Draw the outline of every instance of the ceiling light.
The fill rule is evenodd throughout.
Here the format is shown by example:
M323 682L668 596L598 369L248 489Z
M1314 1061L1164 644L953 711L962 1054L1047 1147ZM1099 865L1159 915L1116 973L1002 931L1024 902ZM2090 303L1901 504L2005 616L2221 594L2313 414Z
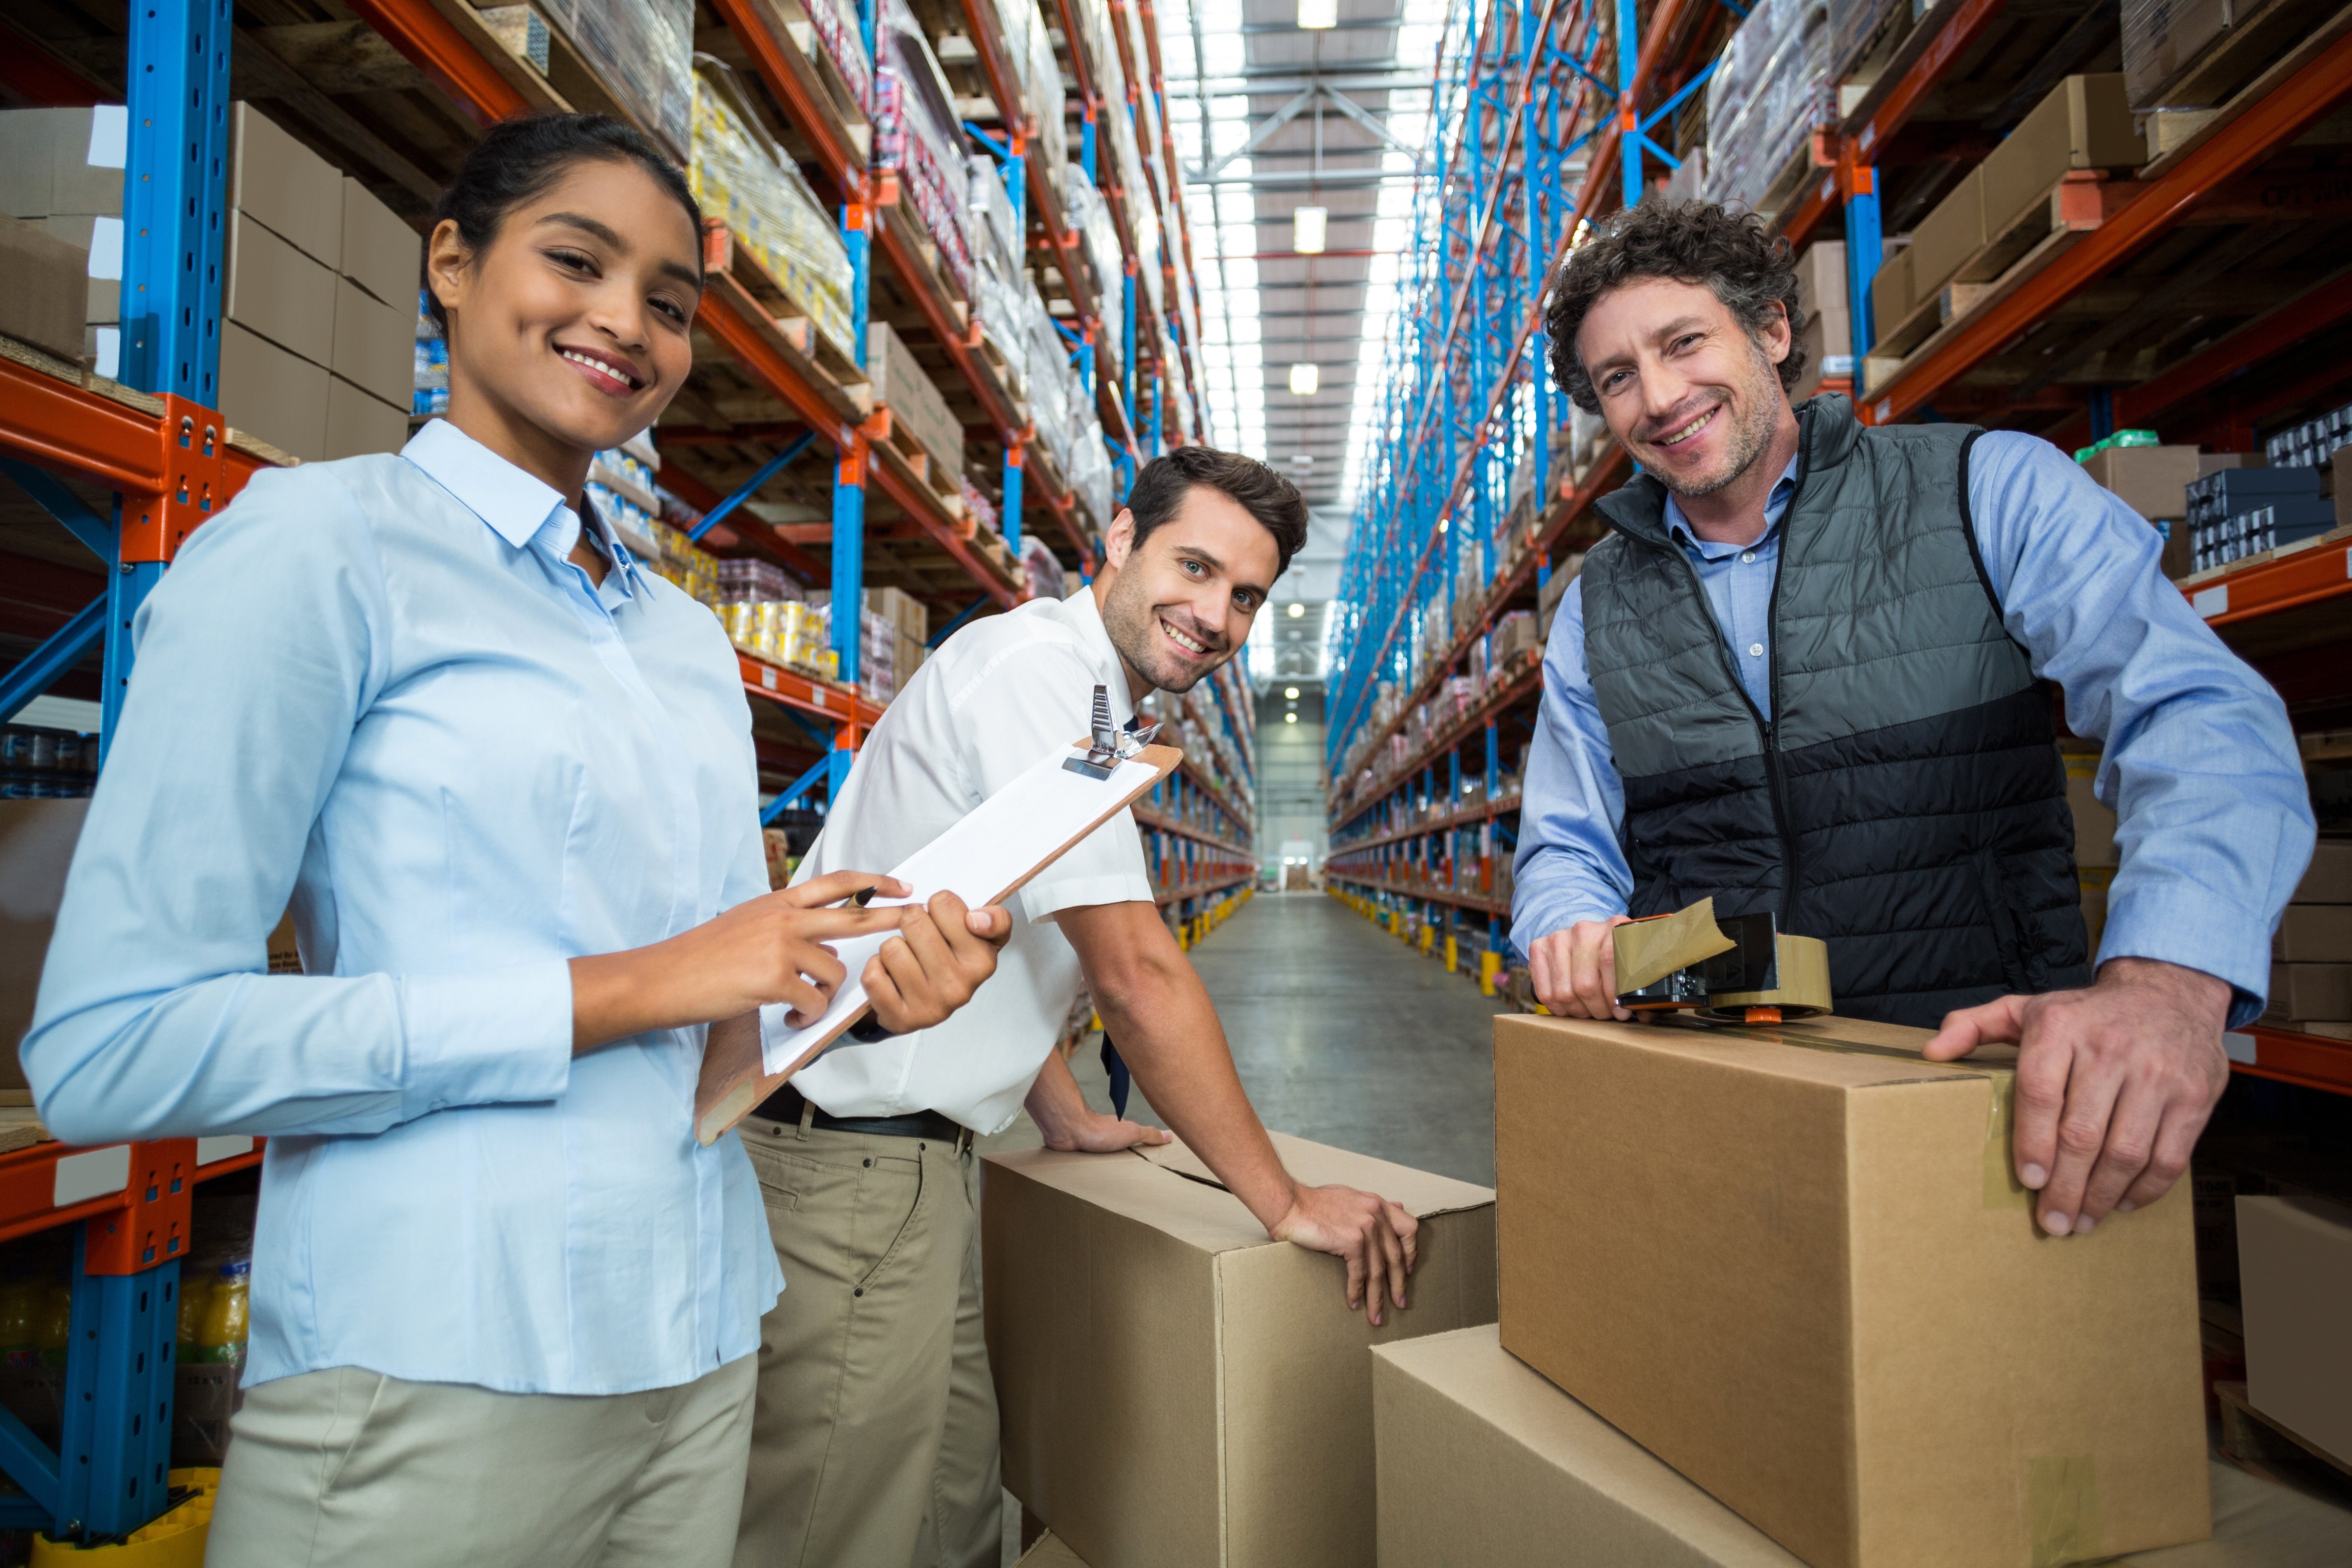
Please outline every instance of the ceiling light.
M1288 381L1289 390L1295 395L1303 396L1313 395L1318 390L1319 384L1319 369L1314 363L1295 363L1290 368Z
M1294 212L1294 250L1299 254L1307 255L1321 254L1326 248L1328 208L1318 205L1297 207Z
M1292 461L1295 468L1301 469L1311 469L1314 460L1312 454L1294 454Z
M1290 605L1287 612L1290 617L1295 619L1303 617L1306 612L1304 603L1293 601Z
M1321 30L1335 27L1338 18L1338 0L1299 0L1297 15L1298 27L1304 30Z
M1297 716L1296 712L1285 712L1285 723L1294 724L1297 722Z
M1297 700L1300 694L1299 688L1294 687L1286 687L1285 692L1286 700Z

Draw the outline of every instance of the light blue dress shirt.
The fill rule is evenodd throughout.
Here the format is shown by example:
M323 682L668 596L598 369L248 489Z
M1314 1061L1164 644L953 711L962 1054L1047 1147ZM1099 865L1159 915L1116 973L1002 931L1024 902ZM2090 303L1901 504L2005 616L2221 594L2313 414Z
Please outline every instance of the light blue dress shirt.
M72 1142L218 1133L268 1134L254 1256L248 1384L335 1366L504 1391L600 1394L682 1384L759 1348L759 1320L782 1288L752 1169L733 1135L699 1148L690 1124L704 1030L658 1031L573 1058L568 959L654 943L767 890L747 700L729 640L711 612L635 563L599 524L594 536L614 565L599 587L568 558L583 524L554 490L438 420L403 452L262 473L185 547L136 620L137 665L70 872L23 1059L46 1124ZM305 974L266 975L265 940L291 901Z
M2260 1015L2268 988L2270 934L2309 858L2315 830L2298 752L2283 704L2270 686L2221 643L2161 572L2161 535L2046 440L1998 430L1979 437L1969 453L1969 503L1983 563L2009 632L2027 651L2034 673L2063 688L2068 727L2105 745L2094 788L2118 814L2119 859L2098 960L2131 955L2171 962L2217 975L2234 987L2231 1027ZM1580 580L1563 595L1546 647L1544 700L1525 769L1521 836L1514 865L1513 941L1522 950L1554 930L1625 912L1633 882L1619 837L1624 795L1586 666ZM1769 717L1770 605L1784 512L1797 482L1793 460L1767 501L1767 532L1747 547L1697 541L1670 497L1665 521L1695 566L1749 697Z

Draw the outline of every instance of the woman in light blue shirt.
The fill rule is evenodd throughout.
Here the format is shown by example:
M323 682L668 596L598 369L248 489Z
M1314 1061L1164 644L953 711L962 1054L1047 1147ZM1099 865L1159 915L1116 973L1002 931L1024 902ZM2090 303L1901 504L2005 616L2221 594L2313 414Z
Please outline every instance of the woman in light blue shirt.
M845 976L824 942L899 927L865 977L885 1026L911 1030L941 1021L991 973L1007 917L936 900L929 911L830 907L884 879L852 873L768 892L748 706L730 643L712 613L637 563L583 500L591 457L649 426L688 376L700 280L699 215L681 174L634 131L601 116L544 116L492 129L440 200L427 275L450 344L450 409L402 452L265 473L190 542L139 616L137 668L73 865L23 1059L48 1127L75 1142L230 1132L268 1134L255 1245L250 1356L210 1545L215 1563L726 1563L740 1509L761 1317L782 1288L751 1169L734 1135L698 1147L691 1111L706 1034L813 1016ZM264 941L290 901L306 973L268 976Z

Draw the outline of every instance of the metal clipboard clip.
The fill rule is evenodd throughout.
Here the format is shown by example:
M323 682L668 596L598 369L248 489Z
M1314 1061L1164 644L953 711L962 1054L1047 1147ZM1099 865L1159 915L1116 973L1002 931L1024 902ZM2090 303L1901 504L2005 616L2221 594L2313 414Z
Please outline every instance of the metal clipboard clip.
M1123 731L1112 721L1107 686L1098 683L1094 687L1090 743L1085 754L1065 758L1063 769L1102 782L1109 780L1120 761L1132 757L1152 742L1160 726L1157 723L1138 731Z

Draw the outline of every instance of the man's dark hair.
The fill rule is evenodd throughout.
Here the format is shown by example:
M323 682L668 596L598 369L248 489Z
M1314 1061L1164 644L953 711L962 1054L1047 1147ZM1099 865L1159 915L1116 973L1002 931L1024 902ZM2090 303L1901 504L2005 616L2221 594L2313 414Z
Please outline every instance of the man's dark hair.
M513 209L547 193L576 164L592 162L632 163L643 170L684 209L699 237L702 217L685 174L638 130L612 117L593 113L546 113L508 120L492 126L469 152L436 202L431 226L455 220L461 239L476 258L487 251ZM443 305L427 288L427 308L445 333L448 328Z
M1194 485L1215 489L1243 507L1274 536L1279 554L1278 576L1307 540L1307 508L1297 488L1272 468L1254 458L1205 447L1191 446L1175 448L1146 464L1133 484L1126 505L1134 518L1133 543L1139 548L1151 532L1172 518Z
M1552 279L1545 317L1555 380L1587 414L1600 412L1599 397L1576 353L1576 335L1593 304L1610 289L1646 279L1665 279L1708 288L1753 341L1759 339L1774 318L1776 303L1786 314L1791 337L1790 353L1777 367L1784 392L1796 384L1807 357L1798 339L1805 323L1789 242L1771 234L1754 213L1732 214L1717 204L1695 201L1675 204L1653 199L1622 216L1571 253Z

